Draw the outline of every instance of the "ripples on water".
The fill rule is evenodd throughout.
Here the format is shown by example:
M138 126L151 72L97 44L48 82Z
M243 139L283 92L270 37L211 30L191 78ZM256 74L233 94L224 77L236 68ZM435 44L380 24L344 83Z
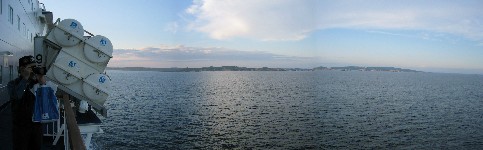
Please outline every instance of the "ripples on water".
M109 117L103 118L105 134L94 135L94 141L103 149L349 149L371 149L378 148L391 149L395 148L416 149L446 148L451 149L483 149L483 76L427 73L352 72L327 71L317 72L204 72L178 73L115 71L109 71L113 82L113 93L106 104Z

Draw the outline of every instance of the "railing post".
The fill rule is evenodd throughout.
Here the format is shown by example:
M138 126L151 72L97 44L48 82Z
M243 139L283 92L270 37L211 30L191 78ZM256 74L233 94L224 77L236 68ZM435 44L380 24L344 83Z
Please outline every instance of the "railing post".
M78 127L74 112L70 104L70 99L68 94L64 92L62 100L63 102L65 112L65 116L67 121L68 136L71 142L70 141L73 150L86 150L85 144L84 143L80 134L80 131Z

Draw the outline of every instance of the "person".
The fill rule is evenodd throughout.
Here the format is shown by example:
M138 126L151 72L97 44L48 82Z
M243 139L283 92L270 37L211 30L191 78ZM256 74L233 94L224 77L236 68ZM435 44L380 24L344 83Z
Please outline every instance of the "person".
M29 90L37 83L45 83L45 78L41 75L36 75L33 70L36 64L32 56L25 56L19 59L19 77L9 82L7 86L10 98L12 110L12 130L13 150L32 150L41 149L42 141L42 127L41 123L31 121L34 109L35 95Z

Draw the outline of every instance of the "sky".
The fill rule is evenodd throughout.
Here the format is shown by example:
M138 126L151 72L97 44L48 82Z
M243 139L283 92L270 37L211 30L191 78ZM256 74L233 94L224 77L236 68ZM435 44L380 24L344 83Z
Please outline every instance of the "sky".
M354 65L359 66L391 66L433 72L483 74L483 1L417 0L351 0L343 1L321 0L159 0L107 0L97 1L93 0L75 1L40 0L48 10L53 12L55 18L65 19L70 18L78 20L88 32L98 35L103 35L110 39L114 47L113 57L107 66L116 67L151 67L155 68L178 67L231 66L254 67L311 68L321 66L329 67Z

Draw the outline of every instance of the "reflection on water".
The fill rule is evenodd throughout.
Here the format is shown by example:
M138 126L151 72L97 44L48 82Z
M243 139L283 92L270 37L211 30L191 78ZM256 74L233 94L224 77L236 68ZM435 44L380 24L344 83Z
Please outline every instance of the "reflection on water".
M324 71L320 72L212 72L178 73L110 71L114 91L107 103L109 117L103 119L105 134L94 135L94 140L101 148L110 149L295 149L401 148L414 149L445 148L483 149L483 76L466 75L419 73L357 72Z

